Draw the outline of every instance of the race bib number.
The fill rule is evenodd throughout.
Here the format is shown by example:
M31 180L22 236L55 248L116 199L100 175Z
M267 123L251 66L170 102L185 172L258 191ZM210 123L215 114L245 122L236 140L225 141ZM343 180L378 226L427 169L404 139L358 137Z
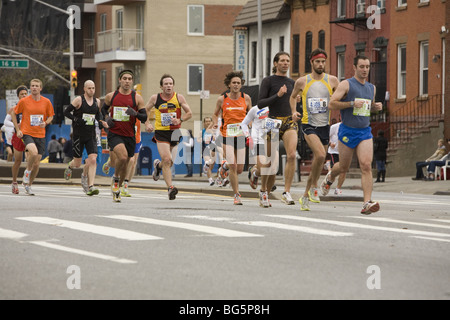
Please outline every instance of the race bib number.
M44 120L44 116L42 115L30 115L30 125L33 126L39 126L41 122L45 121Z
M120 121L125 122L130 120L130 116L126 114L127 107L119 107L115 106L113 110L113 119L116 121Z
M93 114L87 114L83 113L82 118L84 121L85 119L86 125L94 125L95 123L95 115Z
M164 126L168 126L172 125L172 119L175 119L176 117L176 113L174 112L170 113L161 113L161 125Z
M212 135L211 133L207 133L205 132L204 136L204 140L205 144L210 144L212 140Z
M264 120L263 127L264 129L268 131L278 131L281 126L282 122L282 120L269 118L267 118Z
M239 122L235 124L228 124L227 127L227 135L228 137L232 137L236 136L243 135L243 132Z
M363 101L363 106L360 108L353 107L353 115L358 116L370 116L370 112L371 106L372 101L368 99L356 98L355 101L356 104L356 101Z
M309 98L308 101L308 109L311 114L326 113L328 109L328 99L326 98Z

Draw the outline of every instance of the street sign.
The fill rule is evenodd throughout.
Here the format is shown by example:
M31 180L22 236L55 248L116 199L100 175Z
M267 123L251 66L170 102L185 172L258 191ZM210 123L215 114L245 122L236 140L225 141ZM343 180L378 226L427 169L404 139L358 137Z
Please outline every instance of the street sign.
M28 69L29 67L29 60L27 59L0 59L0 68L20 69Z

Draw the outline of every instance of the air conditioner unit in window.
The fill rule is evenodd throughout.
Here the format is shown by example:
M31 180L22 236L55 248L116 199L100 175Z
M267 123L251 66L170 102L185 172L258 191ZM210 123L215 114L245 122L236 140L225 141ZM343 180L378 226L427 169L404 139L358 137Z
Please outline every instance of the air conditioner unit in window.
M365 12L365 3L357 3L357 7L356 8L357 14L364 14Z

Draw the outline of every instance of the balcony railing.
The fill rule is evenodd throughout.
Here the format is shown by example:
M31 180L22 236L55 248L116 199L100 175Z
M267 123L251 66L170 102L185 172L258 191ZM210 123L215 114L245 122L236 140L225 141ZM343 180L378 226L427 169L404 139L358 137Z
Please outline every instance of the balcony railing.
M87 59L91 59L94 58L95 54L95 40L93 39L85 39L83 40L84 44L84 51L83 49L84 54L83 58Z
M97 52L100 53L104 52L121 50L122 51L144 51L143 42L143 30L135 29L112 29L114 30L109 30L98 33L98 43Z

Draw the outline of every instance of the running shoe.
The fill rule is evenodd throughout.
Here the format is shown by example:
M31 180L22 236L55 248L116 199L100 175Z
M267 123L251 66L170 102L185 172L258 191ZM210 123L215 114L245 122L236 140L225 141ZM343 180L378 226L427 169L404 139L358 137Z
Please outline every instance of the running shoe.
M320 203L320 200L318 192L318 188L311 188L308 192L309 200L312 202L316 203Z
M256 175L256 168L254 165L249 171L249 182L252 189L256 189L258 184L258 177Z
M120 191L119 184L119 179L115 177L113 177L112 180L111 189L112 193L116 193Z
M64 179L66 180L70 180L72 176L73 171L72 170L69 166L65 169L64 174Z
M121 196L126 197L131 197L131 193L130 195L128 188L128 185L124 185L121 189Z
M295 203L291 196L289 192L283 192L281 198L281 199L285 204L290 205L294 205Z
M102 167L103 174L104 173L108 175L110 170L110 160L109 158Z
M30 177L31 171L25 170L24 173L22 183L25 184L29 184Z
M223 183L223 180L219 177L217 177L215 181L215 184L220 187L222 187Z
M227 165L227 161L223 159L222 164L219 170L219 174L222 179L226 179L224 178L228 177L228 168L226 169L225 170L224 165Z
M225 178L222 183L222 187L226 187L230 182L228 178Z
M322 195L325 196L329 193L330 188L333 183L328 180L328 178L330 175L330 173L328 173L325 177L323 181L322 182L320 187Z
M361 214L369 215L372 213L379 211L380 207L379 203L371 200L368 201L363 204L363 206L361 212Z
M263 192L260 191L260 198L259 203L260 201L260 206L264 208L268 208L270 207L269 198L268 200L268 195L267 191Z
M274 192L277 188L276 184L275 186L274 184L271 189L271 192Z
M121 198L120 191L115 192L111 193L113 194L113 201L116 202L120 203L121 202Z
M299 202L301 206L301 211L310 211L309 202L309 197L305 196L302 196L299 200Z
M174 200L176 197L176 195L178 192L177 188L173 186L170 186L168 189L168 194L169 200Z
M93 186L91 186L86 193L89 196L98 195L99 193L99 189Z
M238 193L234 195L234 205L243 205L241 198L241 197L240 193Z
M205 162L204 166L203 167L203 173L206 174L208 173L209 167L209 163Z
M25 189L26 194L32 196L34 196L35 195L31 188L32 187L28 184L23 184L23 186Z
M336 188L334 192L335 195L342 195L342 190L338 188Z
M159 166L159 165L161 161L159 159L155 159L153 165L154 168L153 173L153 179L154 181L158 181L160 177L161 170L162 170Z
M215 182L213 178L209 178L209 186L214 186Z
M15 194L19 194L18 182L17 184L17 182L13 182L11 186L12 188L12 193Z
M88 176L82 174L81 177L81 185L82 187L84 192L87 193L89 189L88 180Z

